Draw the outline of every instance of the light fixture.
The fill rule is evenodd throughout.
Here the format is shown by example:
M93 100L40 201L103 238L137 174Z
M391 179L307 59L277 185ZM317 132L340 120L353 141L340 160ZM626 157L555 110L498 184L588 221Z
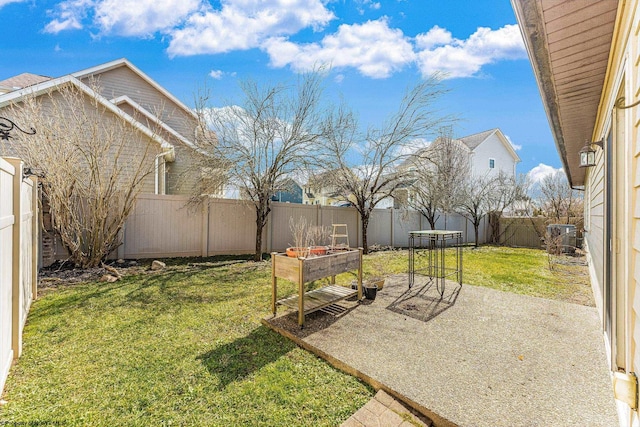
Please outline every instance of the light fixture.
M596 145L602 148L604 144L604 140L599 140L601 141L591 142L585 141L584 147L580 150L579 154L579 158L580 162L579 167L583 168L586 167L590 167L595 166L595 150L591 148L592 145Z

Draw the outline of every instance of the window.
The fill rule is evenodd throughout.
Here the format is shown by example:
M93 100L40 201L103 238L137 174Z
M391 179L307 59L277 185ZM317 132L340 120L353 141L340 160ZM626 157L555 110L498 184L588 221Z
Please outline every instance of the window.
M489 168L491 169L495 168L495 159L489 159Z

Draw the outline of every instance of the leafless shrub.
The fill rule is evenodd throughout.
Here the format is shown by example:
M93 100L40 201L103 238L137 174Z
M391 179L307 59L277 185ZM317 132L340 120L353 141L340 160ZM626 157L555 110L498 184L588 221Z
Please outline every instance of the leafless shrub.
M43 174L43 190L50 204L53 227L70 253L72 262L84 268L95 267L121 244L121 233L126 219L133 209L136 196L148 185L153 192L155 163L164 153L153 131L147 131L128 116L108 107L108 101L102 99L94 82L93 92L68 83L45 94L28 96L21 102L10 107L6 112L21 123L28 123L38 130L35 136L17 136L6 149L22 157L28 166Z
M545 243L547 251L547 254L549 269L553 271L554 270L558 260L558 257L562 255L563 251L563 236L559 233L557 229L552 229L546 232L545 237Z

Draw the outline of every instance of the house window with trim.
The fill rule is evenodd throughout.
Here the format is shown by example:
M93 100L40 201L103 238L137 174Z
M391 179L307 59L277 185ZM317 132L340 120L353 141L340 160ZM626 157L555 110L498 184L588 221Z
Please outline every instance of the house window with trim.
M495 159L491 158L489 160L489 167L490 169L494 169L495 167Z

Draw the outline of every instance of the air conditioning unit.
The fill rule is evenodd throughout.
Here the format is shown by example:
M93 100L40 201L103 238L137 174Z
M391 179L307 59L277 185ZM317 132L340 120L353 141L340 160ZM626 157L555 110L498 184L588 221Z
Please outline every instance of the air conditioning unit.
M547 244L548 253L574 253L576 249L576 229L575 225L569 224L551 224L547 226L547 238L551 240Z

